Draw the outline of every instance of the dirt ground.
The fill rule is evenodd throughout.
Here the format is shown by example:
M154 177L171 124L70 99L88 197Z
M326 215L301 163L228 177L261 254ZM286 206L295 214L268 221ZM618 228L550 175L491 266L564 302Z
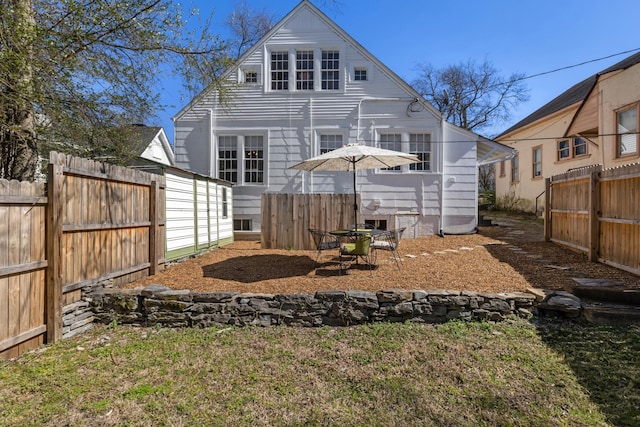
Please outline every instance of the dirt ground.
M494 226L480 227L478 233L469 235L451 235L402 240L399 249L402 259L399 272L390 252L379 251L377 264L371 272L362 262L353 265L340 276L337 250L322 252L316 265L316 251L262 250L258 242L237 241L229 245L172 265L160 273L129 284L126 288L138 288L153 284L159 284L175 289L187 289L199 292L228 291L247 293L313 293L318 290L360 290L374 292L391 288L432 290L437 289L495 292L524 291L529 288L558 289L570 290L576 284L573 278L604 279L617 282L626 289L640 289L640 277L602 264L589 262L585 256L543 240L543 228L540 222L524 217L500 217L494 219Z

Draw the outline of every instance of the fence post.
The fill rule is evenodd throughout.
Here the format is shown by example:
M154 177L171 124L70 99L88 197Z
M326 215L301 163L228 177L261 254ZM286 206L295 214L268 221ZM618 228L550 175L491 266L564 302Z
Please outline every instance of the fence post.
M551 179L546 177L545 182L545 196L544 219L544 240L548 242L551 240L551 205L552 201L551 192Z
M158 217L158 201L159 185L158 181L155 180L150 182L149 191L149 213L150 219L149 242L149 263L150 261L149 275L153 275L157 274L158 268L158 231L159 224Z
M46 272L46 303L47 343L53 343L59 341L62 337L62 270L61 266L62 244L63 200L62 202L63 166L57 163L57 159L52 155L48 167L48 176L47 191L48 201L46 223L46 248L48 265Z
M590 174L589 210L589 251L588 255L591 262L596 262L598 258L599 248L599 222L600 210L599 206L600 180L599 181L600 171L598 170Z

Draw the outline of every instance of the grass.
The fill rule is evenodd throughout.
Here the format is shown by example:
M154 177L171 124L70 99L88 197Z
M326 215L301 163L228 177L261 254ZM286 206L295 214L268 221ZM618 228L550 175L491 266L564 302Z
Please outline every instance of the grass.
M519 319L496 324L453 322L441 325L399 324L382 323L348 328L274 328L146 329L117 326L100 327L84 335L29 353L13 362L0 362L0 425L204 425L215 426L298 425L409 426L575 426L640 425L640 330L636 327L608 327L553 323L533 324Z

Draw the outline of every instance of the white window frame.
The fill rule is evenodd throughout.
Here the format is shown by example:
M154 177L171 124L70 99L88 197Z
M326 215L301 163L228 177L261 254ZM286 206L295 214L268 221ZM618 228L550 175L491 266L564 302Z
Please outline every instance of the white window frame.
M256 64L254 65L246 65L239 67L238 72L238 76L237 83L240 84L250 86L262 86L263 82L262 64ZM256 73L256 82L247 82L246 80L248 73Z
M402 132L394 132L392 129L387 132L380 132L378 135L378 146L383 149L386 149L396 151L402 151L402 139L403 137ZM398 167L379 169L382 171L396 173L400 173L402 170L401 166L396 166ZM394 139L398 139L393 141L388 140L390 136L394 136Z
M275 92L287 92L291 90L291 83L292 63L291 52L287 49L282 49L274 48L268 51L269 90ZM272 65L274 60L272 54L282 54L286 57L287 65L287 69L277 70L274 71ZM283 79L274 80L274 74L279 72L286 73L286 79L282 78ZM283 86L286 85L286 87L278 88L274 88L274 83L282 83ZM277 61L284 61L284 58ZM293 59L295 62L295 55Z
M295 54L294 74L295 88L296 91L314 91L316 86L315 77L316 74L315 69L316 62L315 61L316 53L314 49L302 49L296 49ZM298 54L310 54L312 58L299 58ZM300 63L306 64L310 64L312 68L299 68ZM303 74L308 73L311 75L306 74L306 78L300 78L302 73ZM304 87L306 83L306 87Z
M386 148L381 146L381 135L394 134L401 134L401 149L395 151L400 151L404 153L411 153L411 147L410 136L414 134L421 134L430 135L429 170L414 169L416 164L402 165L399 170L395 168L391 169L378 169L375 173L381 173L398 174L399 172L410 174L433 174L437 173L437 167L438 163L436 162L437 156L435 150L437 145L433 143L435 133L431 130L419 129L406 129L386 128L376 128L375 133L376 146L380 148Z
M279 45L273 45L265 46L264 66L266 70L264 73L264 92L307 92L344 93L346 84L347 74L352 75L353 69L351 68L349 73L346 72L346 62L344 48L340 47L336 47L329 45L307 44L294 47ZM322 89L322 54L327 51L337 51L339 56L338 63L338 89ZM297 77L297 52L313 51L313 69L308 71L313 73L313 89L297 89L297 85L298 81ZM276 72L287 72L287 78L286 82L287 89L282 89L274 88L275 83L280 82L284 84L285 80L275 82L272 67L272 53L287 53L288 66L287 70L276 70ZM370 80L371 68L368 64L363 66L367 67L368 80Z
M317 133L317 147L316 154L318 155L323 154L322 139L323 136L331 136L340 137L341 141L341 145L340 145L333 149L340 148L346 144L346 136L344 131L336 130L318 130ZM328 151L333 151L332 149Z
M217 168L215 176L224 179L220 174L220 147L219 143L221 137L236 137L236 181L229 181L238 186L251 187L264 187L268 186L268 170L269 166L268 151L268 131L264 130L246 130L235 132L221 132L215 135L216 146ZM245 156L245 142L248 137L253 137L258 136L262 137L263 145L263 155L262 159L250 159ZM246 162L251 160L261 160L263 165L263 178L262 182L247 182L245 178L245 172L247 171Z

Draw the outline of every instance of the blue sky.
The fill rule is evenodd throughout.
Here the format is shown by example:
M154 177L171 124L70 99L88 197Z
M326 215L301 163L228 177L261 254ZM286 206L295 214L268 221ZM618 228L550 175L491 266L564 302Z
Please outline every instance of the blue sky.
M430 63L438 68L471 60L481 63L486 59L506 78L514 72L531 76L640 48L640 32L638 28L640 0L619 0L608 2L597 0L541 0L529 1L505 0L452 0L440 1L418 0L312 0L312 2L369 51L403 79L410 83L418 76L417 64ZM486 134L496 134L525 117L576 83L634 53L620 55L525 80L530 92L530 101L520 105L509 124ZM159 125L164 127L169 139L173 142L173 125L171 119L186 103L181 87L172 80L165 80L162 103L172 105L161 113ZM214 23L216 32L225 35L224 20L234 10L235 0L186 0L180 3L200 8L204 17L215 7ZM298 4L299 0L244 0L251 9L267 11L279 20Z

